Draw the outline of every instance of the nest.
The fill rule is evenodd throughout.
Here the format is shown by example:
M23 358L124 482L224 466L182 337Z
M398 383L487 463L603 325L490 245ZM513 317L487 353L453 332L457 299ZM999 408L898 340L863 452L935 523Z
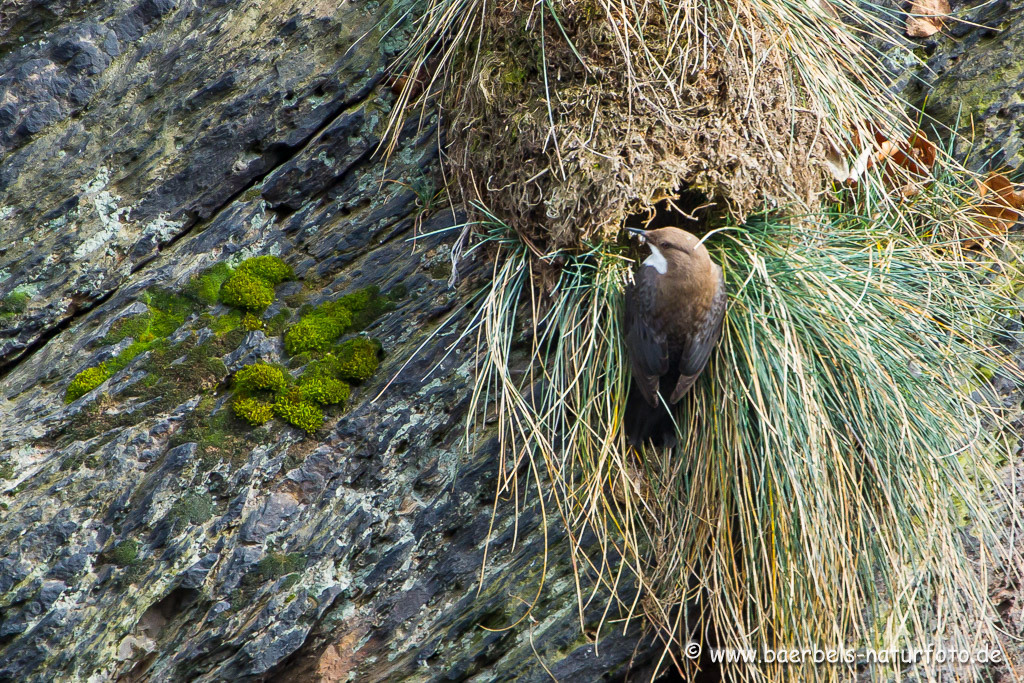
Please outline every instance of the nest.
M449 166L464 200L484 206L542 252L615 236L628 215L644 212L684 189L703 192L713 210L741 221L753 211L794 204L805 210L813 207L824 180L824 158L837 126L829 126L821 105L794 72L775 32L761 30L757 18L747 17L739 31L706 9L685 20L667 15L659 3L631 9L565 1L554 6L505 3L480 19L473 37L452 49L440 92L447 116Z

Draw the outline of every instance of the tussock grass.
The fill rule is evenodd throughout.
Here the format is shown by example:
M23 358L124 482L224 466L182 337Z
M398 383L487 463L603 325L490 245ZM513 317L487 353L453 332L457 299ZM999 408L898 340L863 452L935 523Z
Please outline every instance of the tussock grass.
M973 648L998 642L998 617L990 603L981 567L998 567L1008 551L999 542L991 492L997 486L996 467L1013 453L1003 439L1004 418L980 371L1005 364L1004 351L992 340L1002 319L1017 309L1014 292L1020 281L1009 245L1001 245L1003 256L966 251L950 236L971 229L965 212L952 211L970 191L947 174L908 203L894 204L878 177L819 214L785 220L759 217L708 236L709 250L725 271L731 297L722 342L707 372L680 407L680 446L669 452L639 454L627 448L619 428L629 374L619 329L622 283L633 268L627 247L611 244L546 257L565 261L551 293L541 302L530 249L493 218L484 239L497 247L493 277L473 326L482 358L474 403L477 416L496 414L503 439L500 497L518 500L527 488L543 491L543 510L568 528L578 575L599 575L598 585L578 582L581 609L603 588L615 595L607 620L645 618L666 644L665 665L693 671L679 651L687 641L741 648L907 648L943 643ZM842 666L732 664L725 667L726 680L847 680L852 670ZM618 592L628 573L639 579L640 596ZM580 545L587 530L600 539L598 552ZM925 668L917 674L933 680L939 668Z

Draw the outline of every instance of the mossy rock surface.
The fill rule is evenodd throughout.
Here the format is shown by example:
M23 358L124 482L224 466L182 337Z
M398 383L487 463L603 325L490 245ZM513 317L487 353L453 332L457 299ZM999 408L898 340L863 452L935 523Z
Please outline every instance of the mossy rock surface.
M424 117L408 124L388 163L374 153L395 95L385 69L404 48L411 26L390 26L390 3L102 3L59 1L5 3L0 59L7 97L0 109L0 288L34 287L23 312L0 313L0 615L0 680L313 680L319 671L351 680L551 680L624 680L627 668L653 667L664 651L625 610L604 612L609 597L600 591L584 611L585 633L581 631L566 536L549 527L547 565L542 561L544 516L533 491L515 504L500 499L482 587L479 583L498 482L501 446L486 425L467 446L465 424L475 365L472 345L458 339L473 319L472 296L493 272L482 249L455 263L458 286L449 290L446 265L425 264L423 253L450 247L467 217L446 207L424 215L414 187L441 186L436 113L428 97ZM257 428L236 416L232 372L255 362L298 369L339 357L339 348L362 330L388 349L374 375L340 404L321 406L304 394L252 396L304 426L293 429L276 416ZM339 302L320 313L338 320L313 351L288 352L285 339L304 302ZM93 400L64 404L64 387L102 358L122 373ZM539 75L530 52L495 71L495 96L510 99ZM222 288L239 269L268 308L223 307ZM246 256L274 253L296 268L297 283L271 284L281 276L243 264ZM977 144L980 149L1019 119L989 103ZM154 295L144 320L109 324L147 293ZM1008 31L1017 35L1018 3L995 3ZM971 73L965 65L957 83L971 103ZM328 361L319 375L348 383ZM1012 609L1006 629L1024 630ZM1016 100L999 85L1012 115Z
M1024 128L1019 124L1024 112L1024 28L1024 5L994 7L986 4L975 7L970 3L960 10L966 21L951 26L934 38L939 48L929 52L928 68L921 73L923 83L911 82L909 92L911 100L925 107L925 112L938 122L938 137L948 139L948 130L955 129L962 135L954 142L953 152L977 170L1018 170L1024 167Z

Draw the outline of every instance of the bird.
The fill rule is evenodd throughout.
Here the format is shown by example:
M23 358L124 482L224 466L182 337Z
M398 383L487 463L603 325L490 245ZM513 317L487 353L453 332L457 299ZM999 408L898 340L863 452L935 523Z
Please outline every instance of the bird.
M650 248L650 255L643 261L631 285L626 286L624 316L625 346L629 356L632 379L624 417L626 440L637 449L647 442L657 447L674 447L677 441L675 423L668 407L678 403L691 388L707 364L713 350L720 340L727 303L727 296L723 271L711 258L705 246L695 235L676 227L666 227L653 230L626 228Z

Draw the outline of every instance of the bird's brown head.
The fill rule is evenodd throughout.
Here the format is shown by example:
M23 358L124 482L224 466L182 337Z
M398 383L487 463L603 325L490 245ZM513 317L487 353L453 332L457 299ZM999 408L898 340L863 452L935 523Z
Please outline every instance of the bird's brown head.
M642 242L647 244L651 250L651 254L643 264L654 267L660 275L672 274L681 275L689 274L694 271L710 268L711 260L706 248L695 235L673 226L647 231L628 227L629 232L639 236Z

